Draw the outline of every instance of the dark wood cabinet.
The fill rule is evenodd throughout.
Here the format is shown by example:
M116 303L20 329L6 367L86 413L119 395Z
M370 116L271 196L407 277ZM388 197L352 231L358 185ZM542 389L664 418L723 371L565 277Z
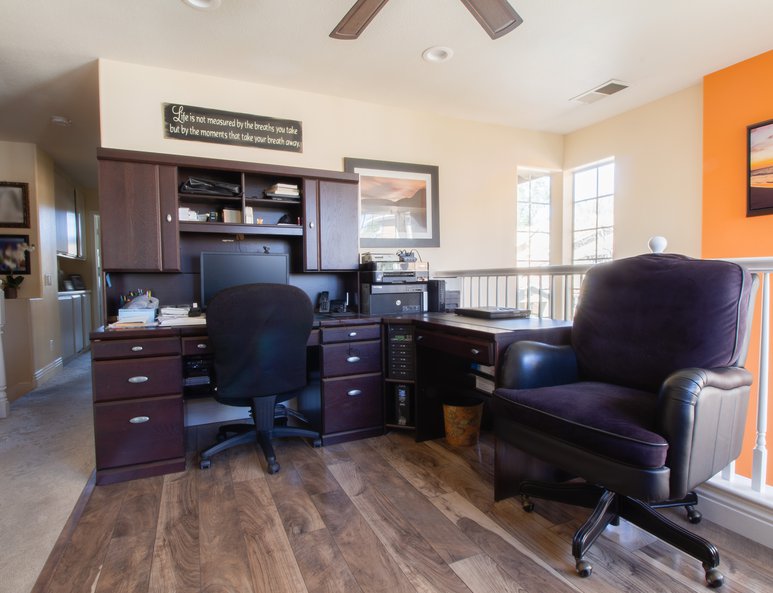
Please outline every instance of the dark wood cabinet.
M108 271L180 271L180 266L176 187L176 171L174 167L149 163L112 160L100 160L99 168L100 215L101 221L103 270Z
M304 239L304 266L306 271L334 271L357 270L359 264L358 241L358 184L352 183L306 179L304 185L305 190L304 211L305 218Z
M322 406L320 420L323 444L328 444L383 434L383 417L381 347L381 325L376 323L361 324L323 326L320 331L320 348L321 398Z
M182 389L182 363L179 336L147 337L140 331L134 334L101 332L97 339L92 334L92 387L93 391L96 465L96 480L99 485L137 478L184 470L184 423Z

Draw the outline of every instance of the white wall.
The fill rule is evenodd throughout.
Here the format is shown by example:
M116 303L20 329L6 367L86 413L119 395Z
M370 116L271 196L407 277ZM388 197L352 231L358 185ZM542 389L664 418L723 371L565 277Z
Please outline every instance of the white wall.
M103 147L341 170L344 157L349 157L439 165L441 248L420 250L433 270L514 266L516 172L518 166L561 169L564 138L555 134L534 132L441 117L431 113L403 110L336 97L104 60L100 60L100 95L101 141ZM302 154L163 138L163 102L170 102L302 121L304 149Z
M702 166L702 85L696 85L685 90L566 136L563 164L565 171L612 156L615 158L615 208L614 257L619 258L646 252L648 237L661 234L669 239L668 251L699 257L701 252ZM572 203L570 195L565 197L567 204ZM567 224L571 226L571 217L566 217ZM572 183L565 183L568 193Z

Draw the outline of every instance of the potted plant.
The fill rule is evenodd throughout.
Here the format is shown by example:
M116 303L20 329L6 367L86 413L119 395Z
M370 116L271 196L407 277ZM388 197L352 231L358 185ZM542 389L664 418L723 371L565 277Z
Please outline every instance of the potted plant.
M6 276L3 285L4 292L7 299L12 299L17 298L18 294L18 290L24 279L24 277L20 275L15 276L11 273Z

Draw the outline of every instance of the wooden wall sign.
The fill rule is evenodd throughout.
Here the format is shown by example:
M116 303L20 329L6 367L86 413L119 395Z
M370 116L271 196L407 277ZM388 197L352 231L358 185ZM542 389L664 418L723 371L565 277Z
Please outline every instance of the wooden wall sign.
M300 121L272 118L263 116L218 110L172 103L164 103L164 136L168 138L270 149L295 152L302 152L302 125Z

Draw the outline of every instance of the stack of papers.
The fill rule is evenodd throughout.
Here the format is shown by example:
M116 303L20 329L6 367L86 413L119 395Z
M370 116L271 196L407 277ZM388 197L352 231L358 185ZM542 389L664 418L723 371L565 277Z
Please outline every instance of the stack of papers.
M206 325L206 320L204 315L193 317L167 317L159 318L159 326L176 326L199 325Z
M298 186L294 184L276 183L270 187L265 191L265 195L272 198L295 199L299 199L300 195L300 190Z

